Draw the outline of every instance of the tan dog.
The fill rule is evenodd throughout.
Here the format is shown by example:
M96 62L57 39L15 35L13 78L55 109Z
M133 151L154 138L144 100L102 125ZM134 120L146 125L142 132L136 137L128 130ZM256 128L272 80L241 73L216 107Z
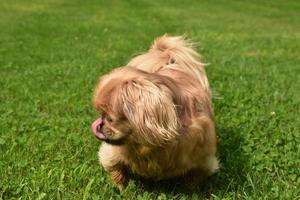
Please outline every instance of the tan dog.
M154 44L147 53L135 57L124 67L118 68L101 78L99 83L94 92L94 107L99 113L101 117L94 122L92 126L93 132L98 139L104 141L101 145L99 153L100 162L106 171L110 173L113 180L121 191L127 186L129 172L148 178L159 180L182 176L192 172L194 179L203 180L214 173L218 168L218 161L216 157L216 137L214 125L214 115L211 103L211 94L205 71L197 53L193 50L190 43L181 37L174 37L164 36L155 40Z

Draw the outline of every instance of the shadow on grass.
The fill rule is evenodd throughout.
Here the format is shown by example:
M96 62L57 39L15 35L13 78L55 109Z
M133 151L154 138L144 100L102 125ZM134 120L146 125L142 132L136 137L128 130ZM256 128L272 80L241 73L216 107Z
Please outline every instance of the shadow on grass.
M243 138L240 131L237 129L233 129L222 127L217 129L219 138L218 151L218 157L220 161L221 166L219 171L200 186L192 187L192 189L184 178L178 178L166 181L158 181L158 182L147 180L141 179L143 178L134 177L135 184L142 186L145 191L153 193L163 193L173 195L188 195L188 196L196 194L207 198L211 197L211 194L217 194L222 196L229 191L235 191L244 184L246 180L246 176L248 157L244 155L242 150Z

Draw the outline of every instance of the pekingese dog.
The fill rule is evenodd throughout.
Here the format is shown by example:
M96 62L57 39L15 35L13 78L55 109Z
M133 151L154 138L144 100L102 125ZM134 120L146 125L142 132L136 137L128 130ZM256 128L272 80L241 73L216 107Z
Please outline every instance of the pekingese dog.
M93 104L100 116L92 125L92 131L97 138L103 142L100 147L99 154L100 162L106 171L110 173L112 179L120 190L126 188L129 179L128 174L136 174L146 178L157 180L167 179L192 174L193 179L201 181L214 173L218 168L218 161L216 157L216 139L213 110L211 100L211 93L204 66L200 61L200 55L192 48L192 44L182 37L172 37L165 35L155 40L149 51L132 59L126 66L115 69L108 74L101 77L94 93Z

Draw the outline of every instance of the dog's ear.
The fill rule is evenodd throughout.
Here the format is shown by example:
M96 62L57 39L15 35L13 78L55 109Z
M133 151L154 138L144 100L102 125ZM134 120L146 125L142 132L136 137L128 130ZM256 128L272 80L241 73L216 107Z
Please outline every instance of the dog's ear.
M162 145L173 140L177 135L178 123L176 107L173 101L172 91L161 83L155 83L155 81L147 79L147 77L141 77L126 81L121 86L120 99L123 104L123 111L126 117L132 125L136 129L137 133L135 140L143 144L158 145Z

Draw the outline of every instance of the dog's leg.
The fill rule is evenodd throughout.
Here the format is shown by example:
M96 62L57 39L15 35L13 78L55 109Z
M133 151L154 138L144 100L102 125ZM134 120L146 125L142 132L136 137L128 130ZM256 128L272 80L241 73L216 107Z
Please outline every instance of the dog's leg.
M219 167L219 162L215 155L216 151L216 137L214 125L213 121L208 117L203 115L194 119L192 124L189 128L189 135L193 141L197 141L193 150L193 155L195 156L193 164L196 166L188 173L192 184L198 184L202 182L217 171Z
M113 146L105 143L103 143L100 148L99 153L99 159L101 164L104 168L106 171L110 173L112 179L120 191L124 190L128 184L128 179L129 181L128 175L128 171L123 161L122 156L122 148L117 146Z
M110 170L110 174L112 179L116 185L119 190L121 191L125 189L127 187L129 179L128 180L128 176L126 168L123 166L115 166L113 170Z
M209 177L213 175L214 173L218 171L219 167L219 163L216 157L214 156L210 156L204 160L203 165L201 165L196 168L192 169L188 174L189 179L192 184L199 184L203 182Z

